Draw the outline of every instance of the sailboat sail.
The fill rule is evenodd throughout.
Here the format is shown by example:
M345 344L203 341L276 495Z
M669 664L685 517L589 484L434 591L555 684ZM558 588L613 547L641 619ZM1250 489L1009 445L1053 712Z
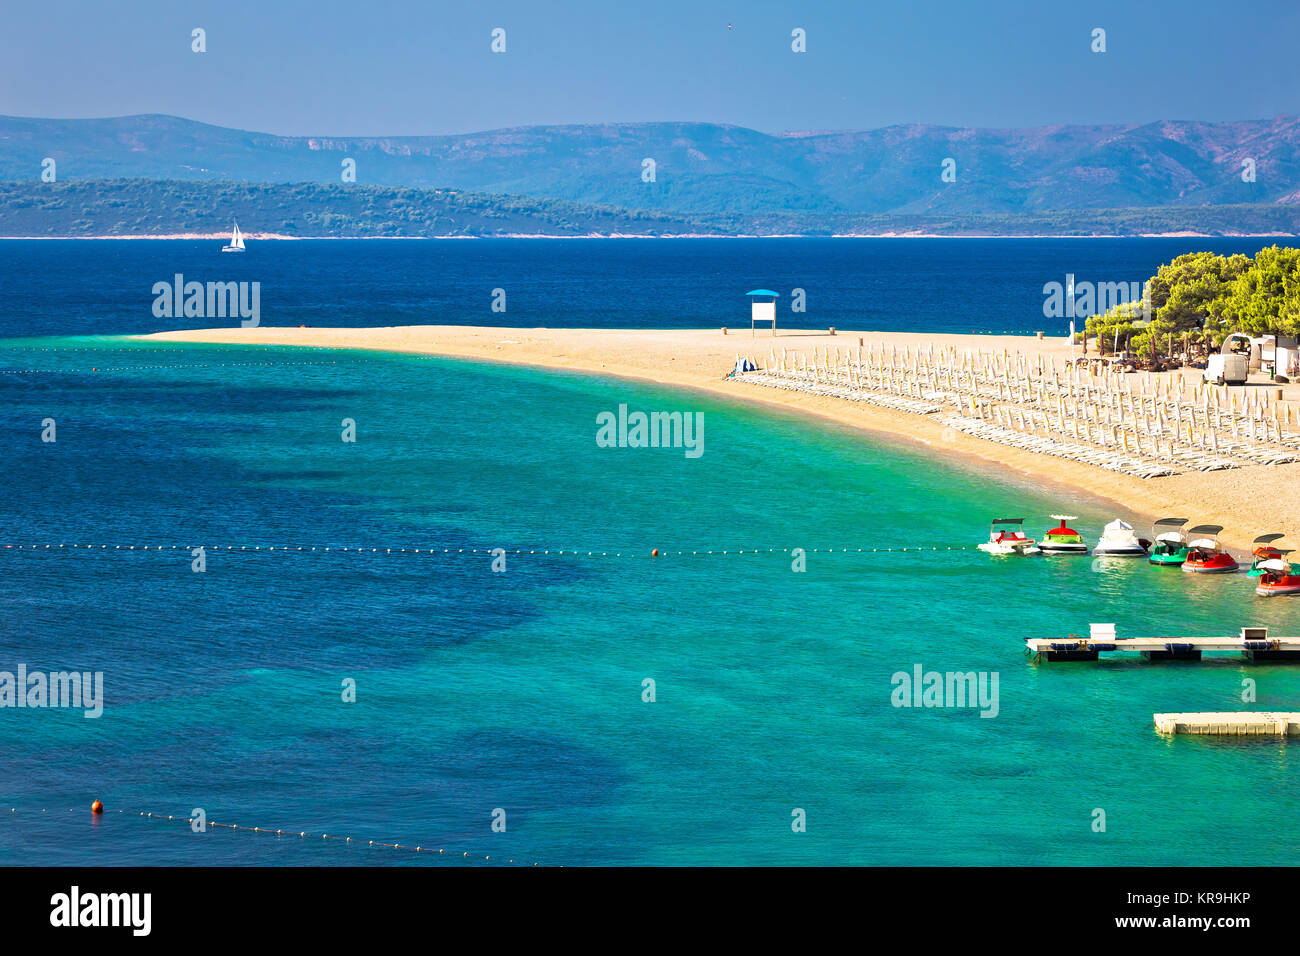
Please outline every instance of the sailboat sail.
M244 240L237 223L234 222L231 240L227 246L223 247L223 251L243 251L245 248Z

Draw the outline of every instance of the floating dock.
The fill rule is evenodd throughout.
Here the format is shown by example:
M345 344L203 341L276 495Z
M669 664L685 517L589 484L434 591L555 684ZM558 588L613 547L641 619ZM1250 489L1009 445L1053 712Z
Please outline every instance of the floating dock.
M1233 736L1300 736L1300 712L1208 712L1193 713L1153 714L1155 729L1162 734L1228 735Z
M1246 660L1262 662L1300 661L1300 637L1270 637L1266 627L1245 627L1236 637L1144 637L1121 639L1116 637L1114 624L1093 624L1087 639L1072 635L1067 639L1025 639L1027 652L1034 661L1097 661L1102 653L1126 651L1140 653L1145 659L1153 661L1200 661L1203 652L1232 652L1241 654Z

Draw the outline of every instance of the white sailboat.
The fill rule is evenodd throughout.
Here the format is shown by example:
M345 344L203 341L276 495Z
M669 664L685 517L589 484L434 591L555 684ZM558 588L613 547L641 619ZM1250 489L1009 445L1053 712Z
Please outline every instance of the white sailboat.
M243 238L236 221L233 226L232 236L230 243L222 248L222 252L240 252L245 251L245 246Z

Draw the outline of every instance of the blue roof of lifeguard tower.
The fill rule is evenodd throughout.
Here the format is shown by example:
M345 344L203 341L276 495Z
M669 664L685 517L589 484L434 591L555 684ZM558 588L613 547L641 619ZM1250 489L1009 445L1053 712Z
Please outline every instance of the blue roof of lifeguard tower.
M747 296L764 296L779 297L779 293L770 290L758 289L746 293Z

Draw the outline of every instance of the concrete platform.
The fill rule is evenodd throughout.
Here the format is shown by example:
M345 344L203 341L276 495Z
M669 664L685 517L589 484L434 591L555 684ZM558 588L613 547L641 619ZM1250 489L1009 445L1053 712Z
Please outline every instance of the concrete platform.
M1072 634L1066 639L1050 639L1030 638L1025 640L1026 651L1035 661L1098 661L1100 653L1123 652L1136 652L1149 661L1200 662L1203 653L1236 653L1251 662L1300 662L1300 636L1270 637L1266 627L1243 627L1237 636L1215 637L1162 636L1156 637L1116 638L1114 624L1092 624L1087 638Z
M1162 734L1184 734L1250 736L1300 736L1300 712L1207 712L1203 713L1185 713L1153 714L1155 729Z

